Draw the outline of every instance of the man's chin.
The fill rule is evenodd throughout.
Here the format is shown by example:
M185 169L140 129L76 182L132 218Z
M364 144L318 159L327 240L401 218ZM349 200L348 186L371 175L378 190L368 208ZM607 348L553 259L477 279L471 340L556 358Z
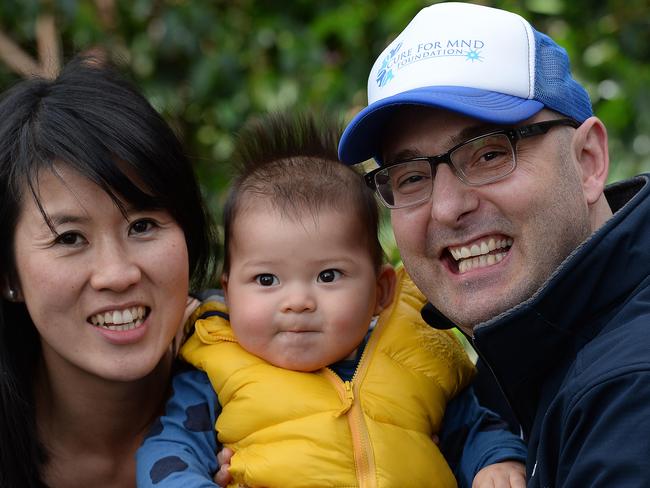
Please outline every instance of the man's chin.
M511 308L514 304L502 302L500 303L489 303L483 304L467 297L464 301L464 306L460 306L455 308L448 305L442 305L437 308L448 318L457 325L457 327L467 335L471 337L476 327L490 320ZM468 309L470 305L471 310Z

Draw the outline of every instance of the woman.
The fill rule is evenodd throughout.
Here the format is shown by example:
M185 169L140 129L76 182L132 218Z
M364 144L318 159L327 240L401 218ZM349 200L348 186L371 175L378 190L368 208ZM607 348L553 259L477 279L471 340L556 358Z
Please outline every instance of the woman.
M56 80L25 80L3 95L0 105L0 351L0 487L135 486L134 453L164 404L171 375L174 339L183 320L189 285L203 287L215 276L212 233L192 169L171 129L139 93L109 68L100 66L97 61L79 58L70 63Z

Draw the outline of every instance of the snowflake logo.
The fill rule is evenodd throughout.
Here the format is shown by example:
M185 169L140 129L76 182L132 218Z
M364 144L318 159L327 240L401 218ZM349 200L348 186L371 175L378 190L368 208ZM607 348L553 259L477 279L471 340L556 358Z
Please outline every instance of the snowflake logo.
M466 60L474 62L475 61L481 61L484 59L480 56L480 52L475 50L469 50L466 55Z

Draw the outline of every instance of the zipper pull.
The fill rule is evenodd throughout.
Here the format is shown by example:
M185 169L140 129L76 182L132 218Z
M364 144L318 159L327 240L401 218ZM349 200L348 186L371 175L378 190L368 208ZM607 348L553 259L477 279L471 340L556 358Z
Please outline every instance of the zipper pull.
M352 406L354 402L354 397L353 386L351 381L345 381L344 384L345 393L344 402L345 402L343 408L334 416L337 418L345 414L349 411Z

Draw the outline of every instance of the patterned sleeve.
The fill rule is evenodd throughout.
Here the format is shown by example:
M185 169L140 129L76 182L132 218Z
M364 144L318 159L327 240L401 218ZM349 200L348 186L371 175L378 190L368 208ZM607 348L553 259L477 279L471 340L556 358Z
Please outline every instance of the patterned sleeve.
M164 415L155 422L137 453L137 486L154 488L173 487L187 487L198 488L219 486L213 482L213 476L218 468L216 454L220 448L217 441L214 425L220 409L217 397L205 373L194 368L176 373L172 381L173 392L167 403Z
M459 488L468 488L472 486L473 478L480 469L491 464L508 460L526 462L527 452L524 442L509 430L507 423L493 412L479 405L472 388L470 387L464 390L447 405L440 434L440 449L445 457L458 481Z

